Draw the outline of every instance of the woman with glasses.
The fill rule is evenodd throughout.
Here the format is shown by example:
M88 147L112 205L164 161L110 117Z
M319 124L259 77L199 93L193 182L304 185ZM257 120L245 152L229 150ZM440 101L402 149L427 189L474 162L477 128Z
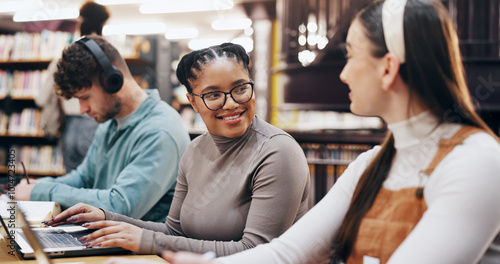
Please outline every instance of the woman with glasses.
M227 43L192 52L182 57L177 70L177 77L188 90L187 96L194 110L200 114L209 131L194 139L185 151L180 163L176 189L170 211L165 223L144 222L107 211L80 204L66 210L47 224L54 225L65 223L82 223L89 228L102 228L83 239L90 246L119 246L139 253L158 254L165 250L186 250L201 253L212 251L218 256L224 256L248 249L270 241L284 232L307 211L309 187L309 169L303 152L298 143L287 133L267 123L255 115L255 94L249 72L250 58L240 45ZM137 186L137 191L141 191L141 186Z

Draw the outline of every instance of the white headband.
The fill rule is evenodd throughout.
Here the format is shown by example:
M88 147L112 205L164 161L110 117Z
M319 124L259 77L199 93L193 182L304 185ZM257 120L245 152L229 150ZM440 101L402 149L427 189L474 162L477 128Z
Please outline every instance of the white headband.
M405 55L404 32L403 26L404 16L404 12L407 0L386 0L383 5L382 12L382 21L385 40L388 51L393 54L399 59L401 64L405 62Z

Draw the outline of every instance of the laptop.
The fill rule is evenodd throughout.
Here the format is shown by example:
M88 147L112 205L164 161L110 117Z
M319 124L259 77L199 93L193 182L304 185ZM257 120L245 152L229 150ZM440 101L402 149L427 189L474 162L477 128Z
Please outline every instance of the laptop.
M21 227L26 238L33 249L34 251L34 256L37 261L38 264L54 264L51 260L43 250L43 247L38 240L34 233L29 226L29 224L24 215L25 214L20 214L20 218ZM2 224L4 227L8 235L10 240L12 241L12 237L5 227L5 224L2 218Z
M31 228L28 223L23 212L19 209L19 217L18 222L22 228L9 229L0 215L1 223L10 241L14 241L16 246L16 251L21 258L26 259L43 258L40 249L43 249L43 254L52 257L70 257L91 256L108 254L131 253L128 250L118 247L89 248L82 246L82 242L78 241L79 238L95 231L76 226L65 228Z

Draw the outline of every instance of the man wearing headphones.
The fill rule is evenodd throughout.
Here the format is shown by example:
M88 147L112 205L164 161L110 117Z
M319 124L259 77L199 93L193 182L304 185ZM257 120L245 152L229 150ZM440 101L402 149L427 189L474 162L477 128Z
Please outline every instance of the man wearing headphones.
M184 128L179 114L165 102L161 101L157 90L144 91L135 81L124 60L115 48L100 36L87 36L68 46L59 60L54 78L58 95L68 99L73 97L79 100L81 114L85 113L100 123L92 143L82 164L65 176L54 178L46 178L28 183L24 180L15 187L16 200L57 201L64 209L81 202L139 219L160 222L164 222L173 196L179 160L190 140L188 134Z

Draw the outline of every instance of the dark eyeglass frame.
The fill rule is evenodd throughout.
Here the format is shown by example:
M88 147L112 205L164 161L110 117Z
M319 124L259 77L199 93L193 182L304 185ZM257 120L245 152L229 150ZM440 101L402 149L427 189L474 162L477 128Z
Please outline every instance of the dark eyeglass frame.
M227 100L227 95L229 94L233 100L234 101L239 104L245 103L251 100L253 96L254 88L254 81L250 80L249 82L242 83L232 88L229 92L219 91L213 91L205 93L198 95L191 92L190 94L201 98L205 105L208 109L213 111L223 108ZM251 94L248 100L244 101L239 101L234 98L232 94L232 93L235 89L244 85L248 85L249 83L251 87ZM204 97L209 94L213 94L214 93L222 93L224 94L223 99L224 97L224 101L220 107L216 108L210 108L205 101Z

